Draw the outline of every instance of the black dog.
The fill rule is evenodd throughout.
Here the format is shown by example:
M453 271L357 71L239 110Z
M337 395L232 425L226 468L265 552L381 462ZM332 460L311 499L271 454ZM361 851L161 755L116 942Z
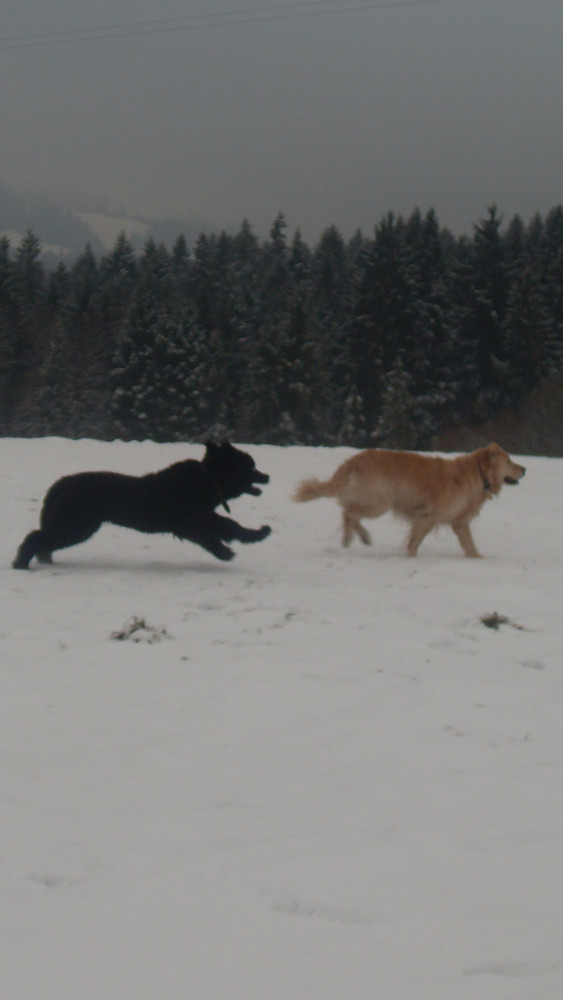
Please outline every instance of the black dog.
M244 528L232 519L215 513L215 508L221 503L229 513L227 501L246 493L256 496L262 493L254 484L268 484L269 476L257 470L251 456L227 443L220 446L209 442L204 459L178 462L161 471L139 477L110 472L85 472L63 477L54 483L45 495L40 520L40 529L29 533L20 546L12 565L17 569L27 569L32 558L49 563L53 551L81 543L93 535L105 521L147 533L166 532L199 545L221 560L230 560L235 554L224 542L238 541L246 543L261 541L271 533L270 526L263 526L256 530Z

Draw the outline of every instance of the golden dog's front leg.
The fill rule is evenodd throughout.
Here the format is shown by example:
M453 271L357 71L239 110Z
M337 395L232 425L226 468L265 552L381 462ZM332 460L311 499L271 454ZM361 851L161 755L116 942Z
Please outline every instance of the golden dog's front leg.
M352 540L354 532L354 521L352 516L348 510L344 509L342 513L342 544L345 548L349 546Z
M481 558L480 554L477 550L471 533L469 525L466 521L460 524L452 524L452 528L457 536L463 550L468 557L475 558Z

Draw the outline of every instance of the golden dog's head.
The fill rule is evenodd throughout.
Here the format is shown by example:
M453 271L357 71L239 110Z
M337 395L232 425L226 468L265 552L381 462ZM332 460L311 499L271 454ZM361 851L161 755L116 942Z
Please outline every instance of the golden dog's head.
M504 484L516 485L525 474L527 469L513 461L508 453L494 442L476 452L478 466L486 491L497 495Z

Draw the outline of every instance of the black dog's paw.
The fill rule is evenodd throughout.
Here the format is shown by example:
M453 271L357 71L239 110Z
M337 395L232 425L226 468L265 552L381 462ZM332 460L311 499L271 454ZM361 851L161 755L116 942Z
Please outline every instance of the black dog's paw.
M264 525L259 529L243 529L239 537L241 541L252 543L260 542L271 534L272 529L268 525Z
M213 554L219 559L223 561L229 561L233 559L235 555L234 551L226 546L222 546L213 550Z

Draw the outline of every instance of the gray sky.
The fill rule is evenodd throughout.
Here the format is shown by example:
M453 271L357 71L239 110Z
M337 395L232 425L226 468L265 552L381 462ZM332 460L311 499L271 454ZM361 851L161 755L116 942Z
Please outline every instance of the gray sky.
M507 220L518 211L525 219L563 202L563 0L373 0L318 0L314 3L254 0L130 0L64 0L3 0L0 18L0 179L18 194L42 194L75 209L96 206L122 211L196 219L208 230L236 229L245 216L260 236L266 235L279 210L285 213L291 232L298 227L311 243L333 223L348 237L359 227L368 235L384 213L436 209L440 223L467 234L494 201ZM127 25L127 33L114 38L116 25ZM82 40L92 32L104 37Z

